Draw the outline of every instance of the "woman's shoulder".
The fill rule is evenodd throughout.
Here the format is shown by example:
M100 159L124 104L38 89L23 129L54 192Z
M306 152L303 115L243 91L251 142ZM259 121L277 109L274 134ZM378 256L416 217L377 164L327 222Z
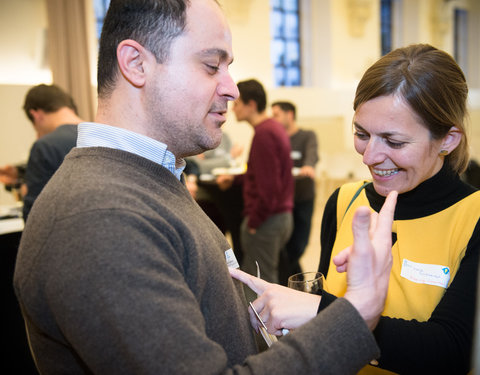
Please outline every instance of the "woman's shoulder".
M340 186L338 193L338 200L340 203L345 201L347 205L351 200L354 200L370 182L366 180L359 180L361 181L348 182Z

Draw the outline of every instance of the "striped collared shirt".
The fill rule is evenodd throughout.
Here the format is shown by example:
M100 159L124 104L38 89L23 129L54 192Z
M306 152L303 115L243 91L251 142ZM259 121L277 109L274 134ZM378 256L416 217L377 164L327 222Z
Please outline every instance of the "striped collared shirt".
M176 168L176 158L171 152L167 150L167 145L148 137L125 129L98 123L85 122L78 125L77 147L104 147L116 149L132 153L143 157L163 166L173 173L179 180L185 167L185 161L181 160L180 166Z

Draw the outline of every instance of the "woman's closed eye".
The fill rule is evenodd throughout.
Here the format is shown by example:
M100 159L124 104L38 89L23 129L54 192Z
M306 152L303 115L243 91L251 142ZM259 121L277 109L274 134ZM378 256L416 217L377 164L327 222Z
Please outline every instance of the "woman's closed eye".
M394 149L398 149L403 147L407 142L394 140L387 137L383 137L384 142L391 148ZM354 132L354 136L360 140L365 141L369 140L370 138L370 134L357 130L355 131Z
M385 138L385 141L389 147L396 149L403 147L406 143L406 142L392 140L387 138Z
M361 140L366 140L370 137L369 136L367 133L361 132L357 130L355 131L354 132L354 136Z

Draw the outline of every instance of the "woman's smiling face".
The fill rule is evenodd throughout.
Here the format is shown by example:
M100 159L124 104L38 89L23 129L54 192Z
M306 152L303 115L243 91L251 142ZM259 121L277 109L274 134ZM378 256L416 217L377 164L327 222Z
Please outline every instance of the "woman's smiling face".
M363 163L368 166L373 179L374 188L378 194L385 196L392 190L404 193L413 189L421 183L436 174L443 167L443 157L439 155L443 139L433 140L428 129L424 126L419 118L407 104L399 97L395 95L376 97L360 105L355 112L353 124L354 128L354 143L356 151L363 156Z

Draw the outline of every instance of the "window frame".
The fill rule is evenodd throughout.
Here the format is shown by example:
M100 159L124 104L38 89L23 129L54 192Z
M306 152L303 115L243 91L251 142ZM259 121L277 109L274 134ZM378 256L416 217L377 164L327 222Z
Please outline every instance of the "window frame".
M301 5L299 0L271 0L270 7L271 37L271 60L273 71L273 79L275 87L295 87L302 86L303 79L302 72L301 16L300 9ZM292 27L288 28L284 26L288 23L284 21L291 18L290 27L292 24L295 32L291 33ZM292 2L296 3L294 7L289 7ZM275 17L281 21L275 22Z

